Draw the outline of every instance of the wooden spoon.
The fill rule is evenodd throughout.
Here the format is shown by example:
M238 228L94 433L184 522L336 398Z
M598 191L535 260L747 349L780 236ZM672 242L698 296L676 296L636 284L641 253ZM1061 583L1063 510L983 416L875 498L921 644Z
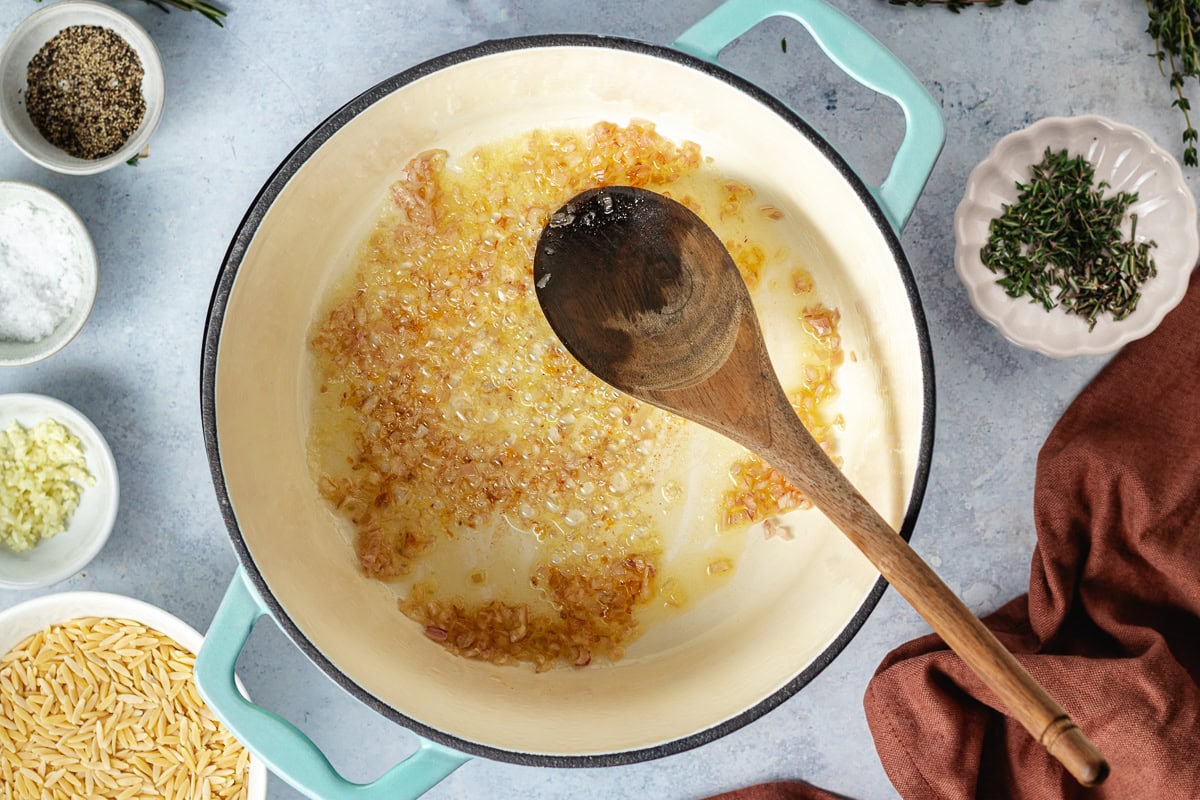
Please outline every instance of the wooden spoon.
M697 422L735 440L777 468L848 536L881 573L996 695L1023 726L1085 787L1100 784L1110 772L1106 760L1063 710L849 482L800 422L773 371L746 287L729 253L707 225L683 205L650 191L626 186L584 191L554 214L541 236L533 265L537 294L546 318L569 351L589 370L621 391Z

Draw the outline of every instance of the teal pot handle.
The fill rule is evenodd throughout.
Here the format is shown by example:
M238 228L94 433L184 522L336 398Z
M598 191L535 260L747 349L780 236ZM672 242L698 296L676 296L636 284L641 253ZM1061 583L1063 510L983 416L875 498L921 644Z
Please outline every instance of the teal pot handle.
M312 800L415 800L465 762L469 757L422 738L417 751L370 784L355 784L340 776L317 746L295 726L273 713L250 702L235 687L234 673L236 662L257 620L270 613L249 583L243 570L238 569L209 628L195 662L194 673L199 693L215 714L250 751L263 760L268 768Z
M910 71L882 44L845 14L821 0L728 0L681 35L672 45L676 49L715 63L721 50L742 34L769 17L784 16L797 20L806 28L830 59L849 76L865 86L894 100L903 109L906 125L905 134L887 177L879 187L869 187L897 234L904 228L928 179L945 141L944 123L936 102Z

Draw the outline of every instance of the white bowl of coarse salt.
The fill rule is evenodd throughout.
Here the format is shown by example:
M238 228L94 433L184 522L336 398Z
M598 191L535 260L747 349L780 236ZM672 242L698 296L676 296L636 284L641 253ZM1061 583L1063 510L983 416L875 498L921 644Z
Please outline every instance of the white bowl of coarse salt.
M81 218L58 196L38 186L16 181L0 181L0 366L16 366L32 363L48 357L65 347L83 327L93 307L97 285L97 257L91 238Z

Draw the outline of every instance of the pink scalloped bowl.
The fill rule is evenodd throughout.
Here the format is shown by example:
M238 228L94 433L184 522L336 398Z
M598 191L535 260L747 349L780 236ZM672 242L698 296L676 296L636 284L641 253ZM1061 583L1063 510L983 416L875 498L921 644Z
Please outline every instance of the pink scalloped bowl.
M1140 130L1099 116L1082 116L1070 118L1050 117L1002 138L987 157L971 173L955 216L955 269L976 311L1013 343L1056 358L1109 353L1151 332L1182 298L1200 253L1196 202L1175 159ZM1138 216L1136 240L1157 242L1151 252L1158 273L1142 285L1142 296L1135 311L1119 322L1106 315L1099 317L1091 332L1085 319L1057 307L1049 312L1028 297L1010 298L980 258L980 250L988 240L990 221L1003 213L1003 205L1015 203L1019 194L1015 183L1029 181L1031 166L1040 161L1047 147L1083 156L1094 166L1096 178L1111 185L1106 194L1137 191L1138 199L1128 211ZM1129 234L1130 222L1127 216L1123 229Z

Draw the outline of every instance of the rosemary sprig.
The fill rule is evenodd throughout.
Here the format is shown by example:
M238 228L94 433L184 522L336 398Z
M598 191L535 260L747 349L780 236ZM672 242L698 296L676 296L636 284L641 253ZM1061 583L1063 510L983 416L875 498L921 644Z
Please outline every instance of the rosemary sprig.
M223 27L223 19L227 17L227 13L221 9L203 0L142 0L145 2L169 14L170 7L186 11L196 11L219 26ZM43 0L34 0L38 3Z
M1106 182L1095 183L1094 169L1082 156L1070 157L1065 149L1056 153L1047 147L1042 162L1033 166L1030 182L1016 184L1020 193L1017 203L1003 206L1003 214L991 222L989 240L981 251L982 262L993 272L1003 275L997 281L1010 297L1028 296L1049 311L1058 305L1087 319L1091 331L1101 313L1110 313L1115 321L1124 319L1138 307L1141 283L1156 272L1150 252L1155 242L1136 242L1137 215L1131 215L1132 232L1126 241L1119 230L1128 208L1137 200L1137 194L1120 193L1105 199Z
M186 11L196 11L219 26L223 27L223 19L227 16L226 12L202 0L143 0L169 14L169 6Z

